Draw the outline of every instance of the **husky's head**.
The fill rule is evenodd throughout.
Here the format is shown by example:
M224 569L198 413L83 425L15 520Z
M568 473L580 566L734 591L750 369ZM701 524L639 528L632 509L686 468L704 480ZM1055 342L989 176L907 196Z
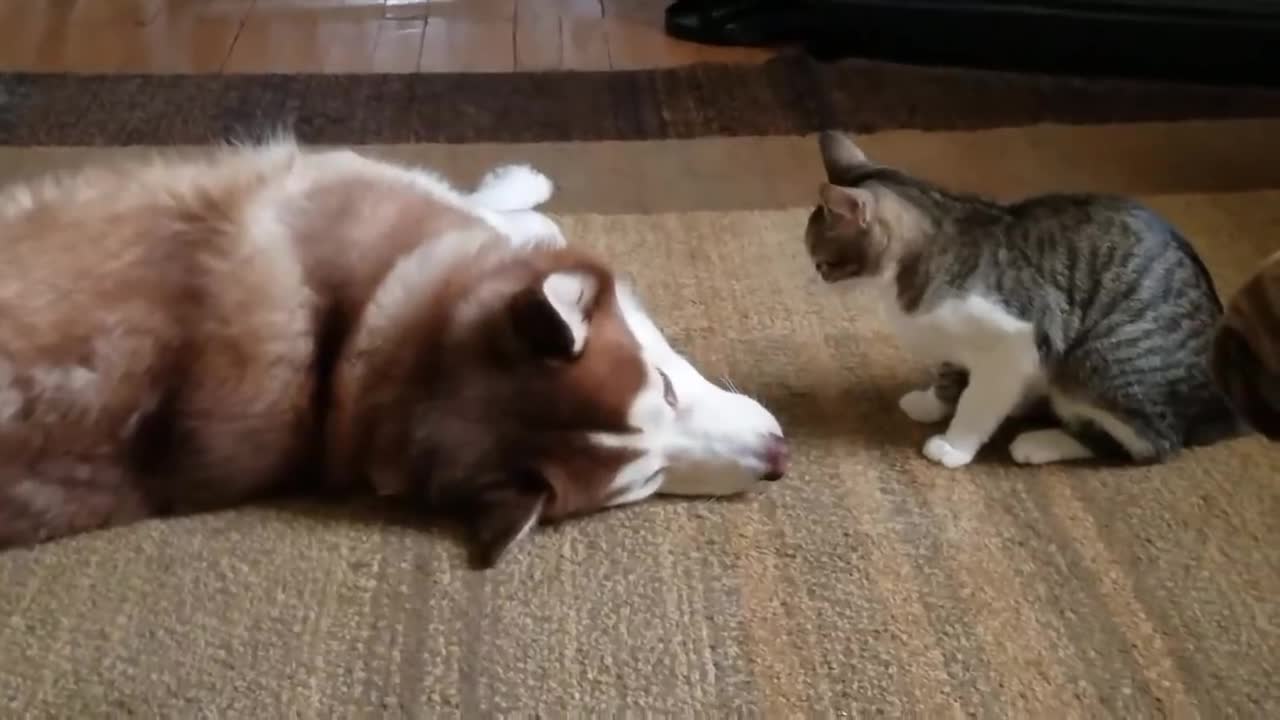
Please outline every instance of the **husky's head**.
M433 258L416 277L410 257L384 283L399 283L373 300L377 323L366 323L341 366L337 387L335 444L382 494L415 497L459 520L471 541L474 562L487 567L536 524L639 501L658 493L728 496L783 477L788 451L778 420L755 399L714 386L668 344L633 292L596 259L569 249L540 247L459 253L460 262L446 263L438 246L422 250Z

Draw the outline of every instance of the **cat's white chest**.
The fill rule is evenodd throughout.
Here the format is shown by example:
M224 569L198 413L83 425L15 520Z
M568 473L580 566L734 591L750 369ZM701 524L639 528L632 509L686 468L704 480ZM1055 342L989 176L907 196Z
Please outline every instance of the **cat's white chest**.
M1039 354L1036 346L1034 328L1031 324L1012 315L998 304L977 295L946 300L924 313L909 315L903 312L894 298L887 298L884 304L886 319L903 345L912 355L930 363L951 362L970 368L993 363L1039 367Z

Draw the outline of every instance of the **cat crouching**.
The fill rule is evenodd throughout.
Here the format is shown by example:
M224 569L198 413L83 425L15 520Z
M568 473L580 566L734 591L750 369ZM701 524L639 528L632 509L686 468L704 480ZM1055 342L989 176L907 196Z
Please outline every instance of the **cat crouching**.
M1209 375L1208 356L1223 309L1211 276L1191 245L1166 221L1141 204L1125 198L1083 194L1046 194L1010 204L954 192L870 160L847 135L826 131L818 140L827 177L805 231L805 247L818 273L829 283L851 280L873 283L882 291L885 312L899 340L911 353L936 367L934 383L903 395L899 405L910 418L926 424L950 420L946 430L927 439L922 453L949 468L968 465L1003 422L1047 401L1061 426L1022 432L1009 447L1016 463L1039 464L1107 457L1146 463L1162 462L1186 447L1207 444L1243 433L1245 428Z

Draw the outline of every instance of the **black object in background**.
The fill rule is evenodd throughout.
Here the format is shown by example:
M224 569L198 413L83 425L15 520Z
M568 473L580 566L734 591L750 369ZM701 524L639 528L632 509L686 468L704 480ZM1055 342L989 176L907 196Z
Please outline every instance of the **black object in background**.
M1280 84L1280 0L908 0L677 0L666 9L666 29L672 36L701 43L749 46L799 44L820 59L858 57L927 64L940 64L1098 76L1120 76L1227 84Z

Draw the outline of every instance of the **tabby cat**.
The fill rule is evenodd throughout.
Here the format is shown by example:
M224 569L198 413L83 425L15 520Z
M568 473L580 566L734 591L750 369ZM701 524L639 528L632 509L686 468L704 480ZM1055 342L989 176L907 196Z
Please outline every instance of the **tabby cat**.
M966 466L1005 420L1047 403L1060 426L1022 432L1009 448L1016 463L1037 464L1108 457L1144 463L1162 462L1185 447L1215 442L1243 432L1243 426L1210 376L1208 357L1222 309L1212 278L1190 244L1167 221L1134 200L1100 195L1048 194L1008 204L948 190L870 160L847 135L827 131L818 141L827 177L805 232L806 248L820 276L829 283L854 279L879 287L890 323L908 350L938 368L933 385L906 393L898 404L909 417L924 424L950 420L946 430L925 442L923 455L947 467Z
M1229 300L1225 316L1217 331L1211 355L1210 366L1213 378L1242 417L1259 433L1272 440L1280 440L1280 251L1263 260L1261 266Z

